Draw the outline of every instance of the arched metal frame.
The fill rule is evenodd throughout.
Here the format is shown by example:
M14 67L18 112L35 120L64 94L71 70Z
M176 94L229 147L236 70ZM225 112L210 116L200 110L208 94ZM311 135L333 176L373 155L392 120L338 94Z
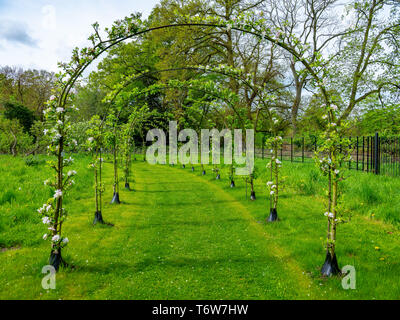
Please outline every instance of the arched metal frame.
M97 51L91 58L78 64L71 73L66 72L71 76L64 84L60 79L62 84L61 88L61 92L58 97L57 107L64 108L67 104L69 95L77 80L82 74L99 56L113 47L126 40L154 31L171 28L184 27L191 27L214 28L226 29L228 25L217 23L180 23L154 27L137 31L130 34L103 41L98 37L99 41L91 50ZM315 80L323 95L327 104L330 103L328 94L320 78L317 73L309 63L295 50L286 45L285 43L266 34L261 35L256 32L234 26L230 29L240 32L256 36L269 42L274 43L289 53L301 62L305 68ZM58 142L57 159L57 164L55 168L57 172L57 188L62 191L63 189L63 178L64 158L63 154L65 137L61 137ZM59 219L62 215L63 199L63 195L56 200L54 224L58 230L54 232L61 234L62 224ZM50 259L57 270L59 265L63 261L61 257L61 252L53 245ZM97 36L98 34L96 29Z

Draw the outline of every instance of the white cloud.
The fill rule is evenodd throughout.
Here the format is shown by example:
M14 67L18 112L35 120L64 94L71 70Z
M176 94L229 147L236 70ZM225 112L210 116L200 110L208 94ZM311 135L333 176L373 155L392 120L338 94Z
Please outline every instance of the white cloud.
M4 20L0 22L0 39L4 42L16 43L25 45L33 47L37 44L35 40L29 35L27 30L27 26L18 22L10 20Z
M116 20L135 12L142 12L145 18L160 0L71 0L67 1L63 0L0 0L0 49L0 64L20 66L26 68L33 68L57 71L57 62L69 60L73 48L88 45L87 37L92 33L91 24L98 20L102 29L108 27Z

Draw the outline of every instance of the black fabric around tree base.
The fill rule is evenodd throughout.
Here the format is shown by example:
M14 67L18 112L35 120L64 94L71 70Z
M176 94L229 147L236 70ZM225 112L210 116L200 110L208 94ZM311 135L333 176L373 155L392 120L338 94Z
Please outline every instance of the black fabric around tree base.
M274 207L272 210L271 208L270 215L267 221L270 222L274 222L278 221L278 214L276 209Z
M338 265L336 254L332 257L329 251L328 249L326 259L321 270L321 274L326 277L329 277L339 275L341 274L341 271Z
M120 203L119 193L114 193L113 200L112 198L111 204L120 204L121 202Z
M230 186L231 188L235 188L235 182L233 181L231 181L231 185Z
M93 224L96 225L97 223L101 224L105 224L104 220L103 219L102 214L101 212L97 212L96 211L95 216Z
M56 271L58 271L60 266L67 266L67 264L63 259L61 253L61 248L57 249L59 250L52 250L49 259L49 265L53 266Z
M257 200L256 199L256 195L254 191L251 193L251 195L250 199L253 201Z

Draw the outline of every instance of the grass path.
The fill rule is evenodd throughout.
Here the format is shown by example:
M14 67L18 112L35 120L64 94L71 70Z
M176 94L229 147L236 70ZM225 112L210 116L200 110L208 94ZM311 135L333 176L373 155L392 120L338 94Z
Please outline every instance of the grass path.
M112 296L115 285L122 287L125 283L127 295L122 298L157 299L258 299L304 298L309 296L311 284L295 265L276 247L242 204L225 191L204 179L185 171L165 166L151 166L140 163L135 166L135 192L125 192L120 196L123 200L121 216L124 220L117 223L117 229L122 228L124 235L112 241L112 246L121 248L120 254L121 272L129 277L120 283L96 292L94 297ZM110 239L104 239L106 245ZM109 247L108 251L115 251Z

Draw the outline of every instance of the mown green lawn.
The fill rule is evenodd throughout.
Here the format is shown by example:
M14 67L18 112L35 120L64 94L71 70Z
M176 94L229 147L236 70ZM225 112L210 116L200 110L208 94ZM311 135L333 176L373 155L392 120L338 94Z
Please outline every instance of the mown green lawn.
M41 268L48 263L49 243L40 239L46 229L36 211L52 193L42 183L52 173L42 162L34 166L27 166L22 159L0 155L0 299L400 299L400 239L399 225L400 180L352 172L345 184L345 210L351 217L349 223L339 226L337 252L340 266L353 265L357 272L357 290L343 290L340 278L324 279L318 275L325 257L326 222L323 195L324 179L312 165L284 163L285 188L279 207L280 223L266 224L269 205L266 193L265 161L258 160L260 175L256 184L257 202L246 201L245 182L238 178L235 189L230 189L225 167L222 172L223 180L217 181L209 167L204 178L197 165L195 172L175 166L152 166L141 161L133 162L134 191L121 190L122 205L114 206L108 204L112 197L112 166L107 162L105 170L107 189L103 218L116 226L92 226L94 211L92 177L86 156L77 156L75 167L78 172L76 185L67 197L66 206L69 211L69 218L63 229L71 242L63 253L65 260L75 267L61 270L57 275L57 290L45 291L41 286Z

